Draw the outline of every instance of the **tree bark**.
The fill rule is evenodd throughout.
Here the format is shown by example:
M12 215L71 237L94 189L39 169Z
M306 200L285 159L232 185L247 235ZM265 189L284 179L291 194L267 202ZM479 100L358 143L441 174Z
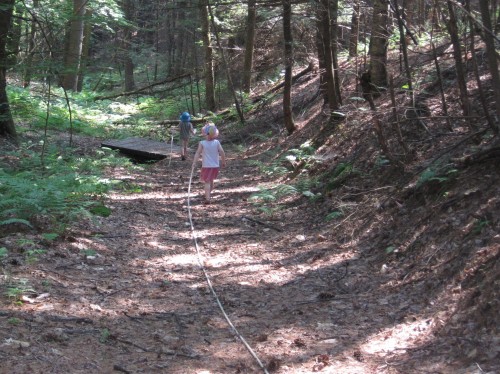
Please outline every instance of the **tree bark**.
M253 60L255 37L256 15L256 0L249 0L248 4L247 25L245 45L244 65L243 76L243 82L242 86L245 93L250 93L251 87L251 82L253 66Z
M374 0L371 33L369 50L370 62L369 68L372 84L378 89L380 87L387 87L387 69L386 71L388 40L389 35L388 28L388 0Z
M134 75L134 64L131 56L133 49L132 31L131 26L125 26L123 30L122 53L124 72L124 91L133 91L136 87ZM133 0L123 0L123 9L126 20L130 22L134 21L134 5Z
M80 92L82 91L84 78L89 62L89 54L91 42L92 26L90 21L92 14L92 9L87 9L85 17L86 19L84 29L84 36L82 44L81 62L78 77L78 82L77 91Z
M23 80L23 87L25 88L29 86L31 82L33 59L34 61L34 54L38 24L37 24L35 16L32 13L31 17L30 28L30 34L28 42L28 49L26 53L27 54L24 73ZM38 7L38 0L33 0L33 7L35 11Z
M62 87L67 90L77 91L78 87L78 77L80 66L84 32L84 17L86 0L73 0L73 14L70 23L67 50L65 51L64 66L64 70L62 82Z
M325 103L329 104L330 114L339 108L339 104L336 91L335 84L334 75L333 54L331 46L332 42L331 39L330 16L330 0L319 0L317 7L319 24L320 28L319 37L320 42L318 47L322 50L317 56L322 56L324 60L323 65L323 70L321 73L323 76L321 89L325 96Z
M6 88L7 83L6 79L6 75L8 55L6 48L7 44L7 37L11 23L11 22L15 0L0 0L0 136L11 140L16 144L18 144L18 138L15 126L10 109Z
M404 65L404 69L406 77L407 84L410 97L411 107L414 108L415 104L414 94L412 84L412 75L411 70L409 64L407 46L407 42L405 37L403 16L400 11L398 2L397 0L393 0L394 4L394 9L397 20L400 37L400 46L403 57Z
M284 121L284 125L290 135L296 130L296 128L293 117L291 97L292 77L293 57L293 41L291 25L291 17L292 11L291 4L291 0L282 0L283 8L283 21L284 43L284 50L285 80L283 101Z
M484 37L490 73L492 78L492 85L495 94L496 108L496 113L497 121L494 125L494 130L497 135L499 132L499 128L498 121L500 121L500 77L497 56L494 39L491 33L484 32ZM487 0L480 0L479 3L482 21L484 26L489 30L493 31Z
M463 62L460 40L458 32L457 21L454 7L451 1L447 0L447 4L449 13L449 18L446 23L450 36L453 47L453 53L457 75L457 81L460 93L461 103L463 113L464 117L468 117L470 114L470 106L466 82L466 71Z
M334 86L336 98L337 108L342 104L341 93L340 86L341 88L339 73L340 69L339 68L337 55L338 50L337 46L338 42L338 0L330 0L330 4L331 8L330 10L331 14L330 18L332 23L331 30L331 41L332 59L334 75Z
M217 44L219 49L227 76L229 88L232 94L237 112L241 123L244 124L244 118L243 113L240 106L233 83L229 66L223 49L220 40L211 6L209 4L208 7L209 13Z
M349 58L353 58L357 56L357 52L359 35L359 13L360 9L359 0L353 0L353 12L351 18L351 27L349 39Z
M201 28L204 52L204 64L205 86L205 103L208 110L212 111L216 111L215 88L214 63L213 60L213 52L211 44L210 25L208 7L208 0L201 0L200 5Z

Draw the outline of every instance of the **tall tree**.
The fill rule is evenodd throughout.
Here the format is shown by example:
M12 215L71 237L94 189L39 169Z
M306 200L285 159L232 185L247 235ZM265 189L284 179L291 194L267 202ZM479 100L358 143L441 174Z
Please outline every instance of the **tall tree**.
M31 82L31 78L33 70L32 67L35 54L36 37L37 33L37 28L38 24L34 13L31 13L31 21L29 24L30 29L26 54L26 61L24 65L25 67L23 81L23 86L28 87ZM38 6L38 0L33 0L33 7L35 10Z
M331 28L331 38L332 60L334 72L334 79L335 83L334 85L336 97L336 100L340 106L342 104L340 87L340 83L338 57L338 12L338 0L329 0L330 4L330 17L332 25Z
M68 90L72 90L77 91L78 87L78 78L80 69L81 55L83 46L84 28L84 22L85 6L88 0L73 0L73 13L70 20L70 24L67 39L67 49L65 50L64 61L64 69L62 83L62 87Z
M217 30L215 22L215 18L213 14L212 9L210 5L208 5L208 8L212 26L214 31L215 36L217 45L219 49L222 60L224 65L224 69L226 70L226 74L228 81L228 88L232 93L236 109L240 119L240 123L244 124L244 117L234 87L230 71L229 65L226 58L219 36L218 30Z
M215 88L214 63L213 58L213 51L211 43L211 38L210 23L208 7L208 0L200 0L200 13L201 29L204 53L204 64L205 86L205 104L207 109L211 111L216 111Z
M466 71L463 62L461 45L458 30L457 19L452 1L447 0L447 4L449 16L446 22L447 29L448 29L453 47L453 54L455 62L455 66L457 75L457 81L460 93L461 103L463 114L467 118L470 113L470 104L468 96L466 77Z
M359 35L359 15L360 7L359 0L353 0L351 20L351 25L349 39L349 59L357 56L358 41Z
M296 130L296 128L293 117L291 95L292 81L293 53L293 41L291 23L292 11L291 0L282 0L283 8L283 21L284 43L284 63L285 67L284 88L283 106L284 116L284 125L290 135Z
M7 50L8 33L11 23L15 0L0 0L0 136L6 138L10 139L17 144L18 138L9 104L6 88L7 82L6 77L6 73L8 62L8 58L9 54Z
M486 46L487 55L490 73L492 78L492 85L495 93L496 109L496 113L497 121L500 121L500 77L498 63L498 55L495 48L495 41L493 35L492 23L487 0L480 0L479 3L482 21L487 31L483 33ZM496 133L499 134L499 126L497 122L494 128Z
M335 87L334 72L333 53L332 48L330 20L330 0L318 0L317 8L318 28L318 58L322 60L320 65L321 69L320 73L321 75L320 88L324 94L325 102L329 104L330 113L339 108L339 104Z
M91 43L92 25L90 21L92 14L92 9L87 9L85 14L84 35L82 45L82 49L80 66L78 78L78 89L77 87L78 92L81 92L83 86L84 74L85 76L87 66L89 62L89 54Z
M398 5L398 0L393 0L393 9L395 13L397 20L400 37L400 48L403 56L404 64L404 69L406 77L408 89L410 96L411 106L415 107L414 96L412 81L412 75L409 63L408 56L407 41L405 35L404 26L405 26L403 18L404 8L402 13Z
M121 51L122 61L124 69L124 89L126 92L133 91L136 87L135 83L134 70L134 64L132 59L133 45L133 30L131 25L126 25L123 30L123 38L121 44ZM122 5L124 14L127 21L131 22L135 21L135 14L134 4L133 0L124 0Z
M254 47L255 39L256 15L256 0L248 0L248 8L246 28L245 51L244 59L243 82L242 86L244 92L249 93L251 89L251 83L253 64Z
M370 62L369 67L372 87L376 88L381 87L387 87L387 71L386 67L387 61L388 37L389 37L388 26L388 0L374 0L371 31L371 35L369 49Z

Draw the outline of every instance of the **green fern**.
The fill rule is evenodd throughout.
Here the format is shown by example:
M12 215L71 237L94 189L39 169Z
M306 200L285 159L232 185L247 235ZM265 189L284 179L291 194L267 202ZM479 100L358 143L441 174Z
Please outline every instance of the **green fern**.
M116 157L114 153L105 152L99 155L92 161L74 157L70 154L48 153L43 166L39 161L39 157L26 150L21 150L24 159L17 170L6 171L0 168L0 225L6 225L16 223L20 223L28 226L41 219L47 224L56 227L63 227L68 223L78 219L91 216L89 210L94 206L102 205L100 201L103 195L111 188L113 181L101 178L99 174L104 165L112 165Z

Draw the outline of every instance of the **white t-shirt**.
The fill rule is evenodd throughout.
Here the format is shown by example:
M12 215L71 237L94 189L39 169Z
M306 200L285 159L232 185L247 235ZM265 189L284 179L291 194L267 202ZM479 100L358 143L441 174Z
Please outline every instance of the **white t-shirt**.
M220 142L216 139L212 140L203 140L200 142L203 146L202 159L202 167L219 167L219 152Z

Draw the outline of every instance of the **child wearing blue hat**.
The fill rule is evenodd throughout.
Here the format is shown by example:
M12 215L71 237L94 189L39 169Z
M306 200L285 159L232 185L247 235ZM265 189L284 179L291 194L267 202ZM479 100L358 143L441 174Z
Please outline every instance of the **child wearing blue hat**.
M183 112L180 117L179 128L180 132L181 146L181 159L184 160L186 159L188 143L191 134L195 134L196 132L191 122L190 123L191 117L188 112Z
M202 158L201 179L204 184L205 197L204 204L210 204L211 193L214 187L214 181L218 175L220 166L225 167L226 163L224 151L218 139L216 139L219 133L217 128L213 123L209 123L203 127L202 132L206 139L201 141L200 140L199 145L194 157L194 163L196 163L201 155Z

